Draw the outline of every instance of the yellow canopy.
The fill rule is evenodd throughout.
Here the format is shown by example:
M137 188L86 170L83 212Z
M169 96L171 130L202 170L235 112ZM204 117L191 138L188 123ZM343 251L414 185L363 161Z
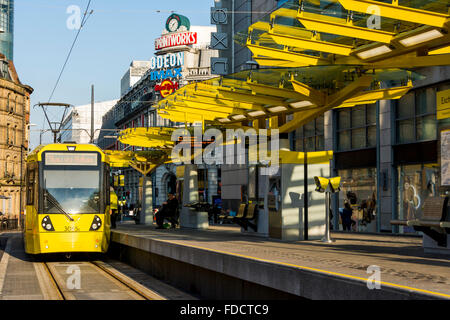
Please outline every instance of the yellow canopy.
M123 144L127 145L143 147L148 148L154 148L165 149L173 147L174 143L171 139L172 134L177 128L159 127L151 127L149 128L131 128L120 132L118 140Z
M379 100L399 99L412 88L412 82L407 80L412 74L405 71L392 69L382 70L375 69L359 75L354 67L343 66L333 67L309 67L302 69L266 69L255 71L247 71L232 75L187 85L167 98L160 101L157 106L159 115L164 118L177 122L189 123L204 122L225 127L232 125L239 125L261 119L266 119L293 114L295 122L289 122L279 127L281 133L289 132L331 109L373 103ZM379 79L391 76L399 83L403 80L404 84L393 88L382 89L378 87ZM142 142L142 133L133 133L131 129L123 143L144 146ZM306 76L314 78L312 82L322 83L328 81L321 89L314 83L304 84ZM147 135L146 140L149 146L155 144Z
M450 56L447 50L442 51L439 58L430 53L450 45L450 36L448 32L450 18L446 1L419 1L415 7L402 6L395 0L391 4L387 1L359 0L337 0L333 7L333 12L344 12L341 16L325 11L320 1L303 0L297 3L290 1L285 6L272 12L267 22L259 21L249 27L246 45L253 53L255 60L262 65L271 66L298 67L316 65L341 65L348 64L365 66L371 68L408 68L450 64ZM415 2L408 2L412 6Z
M107 156L111 167L123 168L128 167L129 167L131 162L134 161L147 162L146 158L138 156L138 155L131 151L116 151L106 150L105 153Z

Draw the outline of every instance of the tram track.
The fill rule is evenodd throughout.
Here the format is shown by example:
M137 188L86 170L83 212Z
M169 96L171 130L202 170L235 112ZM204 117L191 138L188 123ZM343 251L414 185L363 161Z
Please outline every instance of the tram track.
M45 262L39 263L40 277L41 287L45 297L50 300L96 300L120 299L139 300L162 300L166 299L153 291L145 287L114 268L110 265L102 261L86 261L84 262ZM69 286L69 278L71 274L68 269L78 270L80 278L86 277L82 281L80 280L78 288ZM104 287L104 292L101 291Z

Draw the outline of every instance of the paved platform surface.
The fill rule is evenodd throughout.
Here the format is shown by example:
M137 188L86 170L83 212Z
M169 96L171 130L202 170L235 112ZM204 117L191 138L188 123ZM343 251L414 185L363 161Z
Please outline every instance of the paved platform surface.
M390 287L437 298L450 299L450 258L445 256L430 254L424 254L422 246L422 239L417 237L378 235L369 235L353 233L333 233L331 237L337 241L332 244L326 244L319 241L286 242L242 234L239 229L229 226L213 226L208 230L204 231L184 229L176 229L158 230L153 226L140 226L128 224L123 224L113 231L113 241L127 241L127 237L136 237L142 239L149 239L159 243L174 244L226 255L230 255L291 268L316 272L350 280L365 281L372 275L367 271L369 266L379 266L381 273L381 282L383 287Z

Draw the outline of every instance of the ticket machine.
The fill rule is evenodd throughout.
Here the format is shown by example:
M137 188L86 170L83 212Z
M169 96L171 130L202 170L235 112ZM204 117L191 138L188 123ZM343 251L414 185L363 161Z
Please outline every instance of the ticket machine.
M330 162L333 156L333 152L312 152L306 154L306 165L305 162L305 153L295 152L280 150L280 163L278 171L268 177L269 187L266 193L265 198L267 214L269 221L269 228L268 233L271 238L280 239L290 241L309 239L321 239L325 232L325 195L315 191L316 187L314 176L330 177Z

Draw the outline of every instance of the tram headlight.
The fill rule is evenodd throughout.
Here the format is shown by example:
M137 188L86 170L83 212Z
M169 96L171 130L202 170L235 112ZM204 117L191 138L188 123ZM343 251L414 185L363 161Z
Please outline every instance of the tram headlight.
M41 223L42 228L46 231L55 231L54 227L53 226L49 216L45 216Z
M100 229L102 225L102 220L96 215L94 218L94 219L91 225L90 231L96 231Z

